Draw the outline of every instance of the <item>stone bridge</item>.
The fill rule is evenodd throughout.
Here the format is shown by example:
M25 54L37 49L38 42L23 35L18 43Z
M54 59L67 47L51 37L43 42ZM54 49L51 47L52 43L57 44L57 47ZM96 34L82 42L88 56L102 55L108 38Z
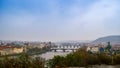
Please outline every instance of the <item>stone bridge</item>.
M71 45L63 46L65 45L60 45L58 46L53 47L52 46L51 51L57 52L58 51L63 51L64 52L69 51L73 51L73 52L80 48L82 46L78 45Z

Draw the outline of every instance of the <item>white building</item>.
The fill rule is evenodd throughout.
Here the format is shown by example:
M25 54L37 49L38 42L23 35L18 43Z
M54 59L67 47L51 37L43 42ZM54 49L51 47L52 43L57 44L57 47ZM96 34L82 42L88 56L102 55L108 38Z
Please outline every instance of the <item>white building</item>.
M86 50L86 51L90 51L94 53L100 52L99 51L99 46L93 46L89 47L89 45Z

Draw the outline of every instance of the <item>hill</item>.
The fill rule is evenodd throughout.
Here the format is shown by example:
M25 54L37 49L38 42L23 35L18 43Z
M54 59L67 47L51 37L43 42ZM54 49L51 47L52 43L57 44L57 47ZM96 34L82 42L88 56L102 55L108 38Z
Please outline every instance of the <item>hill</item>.
M108 36L99 38L93 41L92 43L98 43L109 42L117 44L120 43L120 35L116 35L112 36Z

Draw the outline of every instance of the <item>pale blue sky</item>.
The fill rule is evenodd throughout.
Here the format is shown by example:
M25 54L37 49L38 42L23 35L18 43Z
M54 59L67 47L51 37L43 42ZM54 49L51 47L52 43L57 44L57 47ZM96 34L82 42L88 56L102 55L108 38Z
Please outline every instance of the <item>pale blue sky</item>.
M0 40L12 40L39 41L53 41L72 40L93 40L99 37L111 35L120 35L120 1L118 0L0 0Z

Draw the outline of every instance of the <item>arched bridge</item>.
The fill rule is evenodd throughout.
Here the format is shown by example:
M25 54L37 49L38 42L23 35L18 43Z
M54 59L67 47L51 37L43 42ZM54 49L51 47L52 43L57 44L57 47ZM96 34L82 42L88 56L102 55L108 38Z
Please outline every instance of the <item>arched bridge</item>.
M82 46L78 45L71 45L63 46L65 45L60 45L58 46L53 47L52 46L51 51L57 52L58 51L63 51L64 52L69 51L73 51L73 52L80 48Z

